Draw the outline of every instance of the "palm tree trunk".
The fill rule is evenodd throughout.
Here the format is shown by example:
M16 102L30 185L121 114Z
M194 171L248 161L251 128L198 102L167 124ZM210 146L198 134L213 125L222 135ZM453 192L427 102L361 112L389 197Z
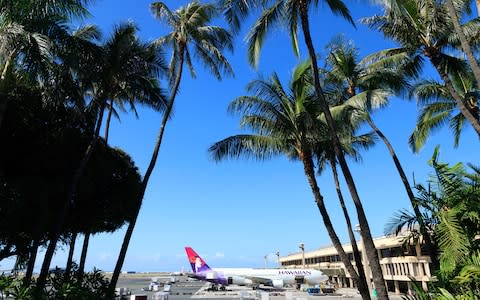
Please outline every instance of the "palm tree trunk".
M112 98L108 107L109 111L107 117L105 125L105 129L104 138L106 143L108 144L109 130L111 119L112 114L113 110L113 100Z
M386 146L393 160L408 196L416 217L418 223L420 228L420 233L421 233L427 249L428 254L432 261L432 267L434 271L439 267L439 263L437 258L435 249L432 242L430 235L427 230L424 223L423 218L418 206L413 192L400 162L392 146L387 138L379 128L375 124L371 118L369 114L367 116L367 121L370 126L374 131L382 140Z
M102 123L106 100L101 100L101 104L98 118L96 123L96 127L91 141L84 153L79 165L75 172L67 191L67 196L62 208L58 215L54 228L50 234L50 240L42 265L40 274L37 281L37 289L42 290L45 285L49 267L55 251L57 242L65 222L67 215L76 195L78 184L96 145L99 138L99 134Z
M324 203L323 197L320 192L315 176L314 166L311 154L307 152L301 154L301 158L304 167L304 171L313 194L318 208L320 212L328 234L336 250L350 275L361 292L362 298L366 300L370 299L368 288L360 280L357 272L348 258L334 229Z
M312 67L314 79L314 85L316 94L318 98L329 128L329 132L337 158L357 211L357 215L361 230L360 232L365 246L366 252L370 265L375 286L378 293L378 300L384 300L389 299L381 267L379 262L377 250L375 247L366 216L352 176L342 151L340 145L335 129L334 122L327 103L323 95L323 92L320 84L318 66L316 55L311 36L309 27L308 12L308 0L299 0L299 5L301 21L305 42L308 49Z
M112 277L109 288L112 292L115 289L125 258L133 231L140 211L141 205L148 183L150 177L154 169L158 157L166 126L171 113L181 80L183 69L185 44L179 44L179 69L172 87L172 91L163 116L156 142L149 165L143 179L141 191L139 195L139 205L135 213L133 218L130 222L125 234L123 242Z
M1 126L6 113L8 103L6 89L7 91L7 76L9 72L13 69L13 63L12 63L14 55L14 52L11 52L5 62L5 64L0 77L0 128Z
M370 299L370 295L369 286L370 278L366 278L364 267L362 261L356 240L353 232L352 227L351 221L348 213L340 187L339 179L336 166L336 162L334 158L330 158L330 163L332 170L333 175L336 189L340 204L347 224L347 228L349 236L350 241L352 246L352 250L359 279L358 289L363 299ZM367 298L364 298L366 294Z
M24 279L24 283L26 284L30 284L32 277L36 259L39 246L39 238L35 238L33 241L31 251L30 249L30 254L26 272Z
M471 66L477 83L477 86L480 90L480 68L473 54L471 47L468 42L463 30L460 24L459 19L452 0L446 0L446 5L448 9L456 32L459 37L463 51L464 51ZM477 5L479 4L478 0L477 1Z
M480 0L476 0L477 15L478 16L480 16Z
M78 273L78 278L82 278L84 273L85 267L86 257L89 243L90 233L91 232L86 232L84 238L80 260L79 264Z
M75 248L76 240L78 233L76 232L75 231L72 235L70 243L70 247L66 265L65 269L65 273L64 275L66 280L69 278L72 266L73 261L73 257Z
M450 94L454 99L459 109L462 114L471 124L474 129L479 136L480 134L480 124L478 119L469 111L460 95L456 91L448 75L442 67L440 61L439 54L435 52L430 52L426 51L425 54L429 59L432 64L435 68L444 82L446 87Z

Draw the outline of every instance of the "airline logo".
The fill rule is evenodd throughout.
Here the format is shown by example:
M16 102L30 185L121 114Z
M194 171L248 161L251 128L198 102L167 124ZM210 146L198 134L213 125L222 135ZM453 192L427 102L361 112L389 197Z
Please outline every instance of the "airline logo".
M194 273L207 271L211 269L209 267L202 258L190 247L185 247L186 252L191 266Z
M298 275L305 276L309 276L311 275L311 271L305 270L281 270L277 273L280 275L293 275L297 276Z

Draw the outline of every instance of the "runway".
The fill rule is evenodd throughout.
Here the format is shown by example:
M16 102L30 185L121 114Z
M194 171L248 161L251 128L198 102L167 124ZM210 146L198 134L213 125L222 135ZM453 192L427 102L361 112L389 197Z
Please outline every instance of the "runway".
M316 295L314 296L302 291L298 291L292 288L281 290L254 290L248 287L229 285L226 291L208 291L209 283L199 281L183 276L175 276L174 283L167 284L173 277L166 273L138 273L136 274L122 274L119 279L117 286L119 288L127 288L132 295L146 295L148 300L154 299L154 294L159 291L163 291L164 284L170 285L170 291L168 295L168 300L182 300L191 299L195 300L206 299L224 300L239 299L278 300L339 300L344 298L351 299L362 299L356 289L338 289L335 294L323 295ZM152 291L148 290L149 286L152 281L152 278L156 279L159 284L156 291ZM392 294L389 299L396 300L401 299L401 296Z

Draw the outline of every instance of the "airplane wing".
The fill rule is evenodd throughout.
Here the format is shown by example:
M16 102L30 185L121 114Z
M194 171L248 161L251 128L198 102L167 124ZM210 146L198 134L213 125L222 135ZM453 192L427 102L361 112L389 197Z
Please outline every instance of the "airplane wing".
M273 284L271 278L260 277L252 276L241 276L251 280L252 280L252 282L260 284L269 285Z

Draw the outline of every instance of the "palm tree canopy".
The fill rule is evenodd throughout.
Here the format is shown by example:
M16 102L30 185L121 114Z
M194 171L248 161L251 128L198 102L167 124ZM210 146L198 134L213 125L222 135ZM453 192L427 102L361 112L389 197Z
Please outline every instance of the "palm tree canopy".
M331 158L323 152L328 150L333 151L328 133L328 127L321 115L321 109L315 96L312 84L310 63L308 61L298 65L293 72L288 89L284 88L277 74L273 74L268 80L259 79L251 82L246 89L254 95L240 97L231 102L228 109L230 113L240 114L240 128L252 131L254 133L231 136L212 145L209 150L214 159L218 161L226 158L238 158L243 157L263 160L279 155L284 155L293 160L300 159L307 152L319 158L319 162ZM359 125L353 124L347 125L346 118L341 114L337 114L337 126L344 129L340 137L344 151L358 158L355 144L368 147L372 139L369 134L355 137L350 134Z
M391 49L390 53L394 53L404 52L409 53L413 56L418 55L424 55L437 60L446 68L459 70L465 69L466 65L464 61L448 54L446 51L452 48L461 51L461 47L458 35L456 34L446 7L442 2L433 0L418 1L410 0L384 0L380 2L386 11L383 16L376 15L372 17L362 19L362 22L383 33L386 37L395 41L401 46L396 49ZM480 19L476 18L466 23L462 26L467 37L472 45L477 45L480 34L480 27L478 26ZM464 7L465 1L455 0L455 4L459 12ZM418 59L417 62L422 64L422 60Z
M248 60L252 66L257 67L259 62L260 55L260 51L267 36L272 30L280 25L288 29L290 36L294 53L299 55L299 48L297 32L300 25L299 4L300 0L242 0L238 1L230 0L218 0L219 6L223 8L224 16L231 26L234 32L239 32L241 21L248 15L256 11L260 11L260 15L255 23L249 31L246 38L248 46ZM347 7L342 0L324 0L324 2L334 14L341 16L354 25L354 22ZM308 0L308 5L318 6L320 1L316 0Z
M454 139L454 147L459 145L462 130L466 127L465 118L458 109L457 105L450 95L445 85L434 80L429 80L425 79L418 82L413 86L411 94L417 98L418 104L421 108L414 131L409 138L409 145L413 151L418 152L424 145L426 141L431 134L445 125L447 125L452 132ZM458 72L451 74L452 82L466 105L478 119L479 113L477 103L480 96L478 91L475 87L475 80L472 73L465 74Z
M179 68L180 56L184 56L192 77L196 76L192 60L192 54L203 63L206 68L214 74L216 78L220 80L222 78L222 74L233 75L233 70L226 58L221 51L225 49L233 52L233 40L231 34L226 30L217 26L208 25L214 17L218 16L219 10L212 4L203 4L195 0L182 7L172 12L163 2L155 2L151 4L150 8L154 16L171 28L171 32L155 41L157 45L170 47L174 51L170 65L170 73L174 75Z
M93 93L99 100L103 101L110 98L120 104L123 108L123 103L128 103L135 112L135 103L139 103L147 105L157 110L161 109L165 106L164 95L159 86L157 78L166 72L166 67L159 47L151 43L145 43L139 40L137 33L138 29L134 23L123 23L114 27L112 34L104 43L101 47L97 58L93 57L97 63L93 65L95 70L86 74L85 81L90 82ZM93 106L99 103L92 102Z

